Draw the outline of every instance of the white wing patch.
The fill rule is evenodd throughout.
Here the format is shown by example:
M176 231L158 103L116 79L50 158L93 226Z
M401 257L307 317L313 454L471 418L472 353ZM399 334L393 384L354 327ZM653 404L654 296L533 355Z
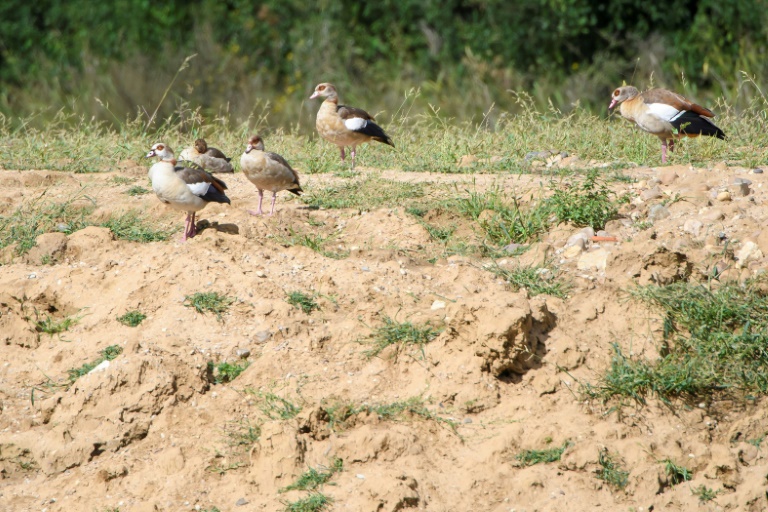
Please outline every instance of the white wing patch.
M352 118L344 120L346 128L353 131L357 131L362 129L368 124L367 120L360 118Z
M674 120L686 111L681 111L674 107L670 105L663 103L652 103L647 105L649 113L650 113L663 120L670 122Z
M208 191L211 185L210 183L206 182L199 182L197 183L187 184L188 187L193 194L199 197L204 196Z

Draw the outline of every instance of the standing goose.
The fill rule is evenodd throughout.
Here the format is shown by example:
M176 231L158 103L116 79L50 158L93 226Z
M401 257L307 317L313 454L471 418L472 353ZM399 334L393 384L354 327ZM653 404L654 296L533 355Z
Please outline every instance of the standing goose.
M245 151L242 155L240 161L242 171L251 182L257 187L259 195L258 211L254 212L250 210L248 212L253 215L262 215L263 190L273 191L270 216L274 214L277 191L286 190L298 196L303 191L299 183L299 178L296 172L282 156L272 152L265 152L264 142L260 136L254 135L248 139Z
M231 159L226 157L223 152L216 148L208 147L204 139L200 138L195 141L194 145L182 151L180 157L182 161L188 161L200 166L207 171L213 173L232 173L234 170L230 162Z
M622 117L637 124L639 128L660 138L662 145L662 163L666 163L668 140L670 152L674 150L674 137L680 138L684 136L695 137L701 135L712 136L725 140L725 134L710 118L714 118L714 113L708 109L691 102L682 96L666 89L655 88L642 93L632 86L624 86L616 89L613 93L609 109L613 108L619 103Z
M197 211L201 210L210 202L225 203L230 204L230 200L225 194L226 184L205 171L200 169L184 167L177 167L173 150L164 143L155 143L147 154L146 158L157 157L161 159L150 167L149 174L153 189L160 200L173 208L187 213L183 241L196 235L195 215Z
M339 147L342 163L345 159L345 146L351 147L352 167L354 169L357 145L373 140L387 144L394 147L393 141L375 122L374 118L364 110L338 104L338 95L334 86L328 82L317 85L310 99L321 97L325 98L318 112L316 120L316 126L319 133L323 138Z

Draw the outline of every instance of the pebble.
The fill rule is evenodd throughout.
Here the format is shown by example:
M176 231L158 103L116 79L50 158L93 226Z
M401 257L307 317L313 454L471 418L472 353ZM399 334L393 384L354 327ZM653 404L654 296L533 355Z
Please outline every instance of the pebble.
M263 271L259 270L260 271L256 271L255 274L256 276L261 278L266 277L266 275Z
M443 309L446 307L446 303L443 301L437 300L436 299L431 306L431 310L434 310Z
M688 233L692 234L695 236L699 236L702 226L703 228L703 223L696 219L689 219L684 222L683 230Z
M565 245L566 248L569 248L573 246L578 246L580 249L584 249L586 247L587 237L584 233L578 233L568 238Z
M763 253L755 242L751 241L747 241L742 244L742 246L733 254L737 260L737 267L740 268L744 267L748 262L763 259Z
M525 245L516 243L511 243L503 248L504 251L508 253L514 253L520 250L525 247Z
M576 244L568 247L563 251L562 256L567 259L571 259L575 257L580 255L584 250L584 246Z
M236 355L240 358L244 359L248 358L251 354L250 350L246 348L238 348L236 351Z
M729 190L733 195L738 197L742 197L746 196L750 194L750 186L752 183L751 181L743 178L736 178L733 182L729 188Z
M718 201L725 202L731 201L731 195L729 191L725 190L724 190L717 193L716 198Z
M650 221L654 222L658 220L664 219L670 217L670 212L664 205L658 204L651 207L649 211L648 217Z
M237 506L243 506L249 503L245 498L239 498L235 504Z
M639 195L645 202L650 200L659 198L664 195L658 187L654 187L644 191Z
M601 248L594 251L586 252L582 254L577 263L577 268L580 270L591 270L589 269L605 270L609 253L606 249Z
M763 170L759 168L756 168L752 170L753 175L754 174L762 174L763 172Z
M263 343L270 339L272 335L271 331L265 330L264 331L260 331L255 334L254 337L255 338L257 342Z

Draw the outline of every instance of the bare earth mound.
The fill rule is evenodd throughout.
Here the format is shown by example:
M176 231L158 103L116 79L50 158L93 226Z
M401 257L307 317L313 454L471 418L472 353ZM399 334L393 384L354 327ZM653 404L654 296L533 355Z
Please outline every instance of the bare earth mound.
M763 174L719 165L715 169L673 168L627 170L636 183L612 183L616 193L629 192L622 219L609 222L606 239L587 239L584 249L565 244L580 228L556 225L524 254L497 259L499 267L554 261L571 287L566 299L516 290L485 267L492 260L469 255L443 255L426 225L397 204L375 209L313 209L281 195L274 218L247 215L256 202L255 190L240 173L228 177L233 206L211 205L200 214L202 232L192 240L139 243L117 239L109 228L92 225L76 232L43 234L26 256L6 247L0 272L0 511L96 511L279 510L318 493L287 488L312 467L331 476L318 489L336 511L440 511L767 510L768 461L762 439L768 431L768 415L761 400L666 404L652 398L644 408L586 399L581 386L597 381L614 356L613 343L627 354L657 356L664 323L659 315L629 299L625 291L636 284L705 281L717 264L721 280L753 277L768 265L768 183ZM0 215L6 216L45 193L46 200L91 204L94 219L136 209L166 227L180 228L184 219L162 206L152 194L130 196L111 174L80 175L37 171L0 173ZM383 178L407 183L514 190L521 198L539 189L542 176L477 175L466 177L387 171ZM379 346L371 335L387 322L432 328L432 339L426 343ZM234 300L219 316L190 308L189 295L214 292ZM433 212L427 220L470 236L478 236L463 220ZM527 465L521 453L565 448L557 461ZM321 234L327 242L321 252L295 242L296 236ZM345 178L309 176L307 189L345 183ZM626 473L626 485L617 485L604 473L611 460ZM134 309L147 316L136 328L122 324L117 318ZM296 291L315 303L307 312L286 300ZM143 166L120 173L146 186ZM690 472L690 479L669 471L667 461ZM104 361L100 354L114 345L122 352ZM248 367L228 382L226 368ZM49 327L70 320L60 333Z

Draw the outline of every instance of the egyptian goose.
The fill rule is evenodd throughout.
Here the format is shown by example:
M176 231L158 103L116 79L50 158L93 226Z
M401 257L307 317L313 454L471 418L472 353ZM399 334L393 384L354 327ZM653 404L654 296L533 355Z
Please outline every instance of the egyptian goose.
M196 235L195 215L197 211L201 210L210 202L225 203L230 204L230 200L225 194L226 184L206 171L197 168L177 167L173 150L164 143L155 143L147 154L146 158L157 157L161 159L150 167L149 174L153 189L159 199L170 207L187 213L183 241Z
M215 148L209 147L204 139L200 138L195 141L193 146L185 149L181 152L180 157L181 161L188 161L200 166L207 171L213 173L232 173L234 170L230 162L231 159L226 157L221 151Z
M253 215L262 215L263 190L273 191L270 215L274 214L277 191L286 190L298 196L303 191L299 183L299 178L297 174L287 161L281 156L275 153L264 151L264 142L260 136L254 135L249 138L245 150L240 159L241 168L246 177L257 187L259 195L258 211L247 211Z
M340 148L342 163L345 159L345 146L351 147L352 167L354 169L357 145L373 140L387 144L394 147L393 141L375 122L374 118L364 110L338 104L338 95L334 86L328 82L317 85L310 99L321 97L325 98L317 114L316 123L317 130L322 137Z
M693 137L701 135L714 136L720 139L725 139L725 133L710 120L715 115L710 110L692 102L680 95L665 89L656 88L640 93L634 86L624 86L616 89L613 93L609 109L613 108L619 103L622 117L637 124L639 128L660 138L662 143L662 163L666 163L667 145L669 140L669 150L674 151L674 137L680 138L684 136Z

